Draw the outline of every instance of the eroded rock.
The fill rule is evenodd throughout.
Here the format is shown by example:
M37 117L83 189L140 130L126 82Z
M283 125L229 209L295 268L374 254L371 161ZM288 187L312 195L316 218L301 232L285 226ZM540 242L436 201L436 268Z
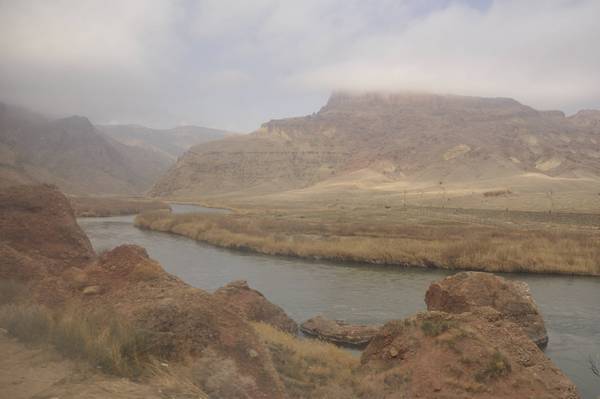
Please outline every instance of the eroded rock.
M318 338L325 341L337 344L358 347L365 347L380 330L381 325L363 325L349 324L342 321L327 319L321 316L317 316L308 320L301 324L301 331L310 336Z
M293 334L298 332L298 324L293 320L278 306L268 301L262 293L249 287L246 281L240 280L229 283L216 291L215 290L214 297L224 301L246 319L252 321L260 321L271 325L283 331Z
M480 307L490 307L497 310L504 317L522 327L527 335L542 349L548 344L548 337L543 319L530 293L528 285L524 282L508 280L490 273L476 272L461 272L431 284L426 294L425 300L428 310L434 310L452 313L459 313L471 311Z
M487 307L479 307L470 312L455 314L433 311L420 313L408 319L388 322L373 339L362 354L360 371L363 376L361 382L363 389L368 392L367 397L397 398L428 398L432 397L455 398L548 398L574 399L580 398L574 385L542 352L529 338L521 328L494 309Z

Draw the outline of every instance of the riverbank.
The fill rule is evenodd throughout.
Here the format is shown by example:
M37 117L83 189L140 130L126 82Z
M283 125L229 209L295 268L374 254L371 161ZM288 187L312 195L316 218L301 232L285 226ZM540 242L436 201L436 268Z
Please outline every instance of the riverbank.
M143 198L113 197L72 196L68 198L73 208L76 217L105 217L131 215L156 210L166 210L170 209L169 204L162 201Z
M564 222L550 226L529 220L523 224L497 219L464 219L461 215L439 216L424 215L422 210L410 209L400 212L367 209L359 211L320 210L255 212L228 214L191 214L177 215L166 212L152 212L138 215L134 223L141 228L177 234L225 248L248 250L263 254L338 261L462 270L567 274L572 275L600 275L600 232L586 223L579 224L580 217L562 218Z

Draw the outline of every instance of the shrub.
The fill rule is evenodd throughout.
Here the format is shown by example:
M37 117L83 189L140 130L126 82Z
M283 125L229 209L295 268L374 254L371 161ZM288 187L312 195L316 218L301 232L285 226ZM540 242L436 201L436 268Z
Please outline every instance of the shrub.
M446 320L438 319L431 319L423 321L421 325L421 329L426 336L435 337L448 330L451 326L451 322Z
M501 377L506 375L511 372L511 367L510 363L507 358L498 351L496 351L486 365L485 368L475 375L475 379L479 382L483 382Z

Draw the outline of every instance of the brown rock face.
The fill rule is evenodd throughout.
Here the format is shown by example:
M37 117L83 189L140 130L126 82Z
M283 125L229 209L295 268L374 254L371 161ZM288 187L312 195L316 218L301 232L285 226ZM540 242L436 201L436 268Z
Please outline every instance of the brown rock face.
M367 171L372 180L359 179L361 186L368 180L374 183L402 181L431 184L444 180L444 184L464 184L494 181L490 187L496 187L507 178L519 178L526 173L543 173L550 176L600 176L600 163L597 157L600 146L595 131L585 124L578 124L560 112L542 112L507 98L485 98L404 92L394 93L338 93L333 94L325 106L313 115L269 121L254 133L213 141L195 146L179 159L176 165L157 181L151 192L158 196L204 197L208 195L264 194L309 187L320 182L355 181L354 172ZM531 187L539 183L531 179Z
M291 334L296 334L298 331L298 324L288 316L280 307L269 302L260 292L249 287L246 281L234 281L217 290L213 295L216 298L223 301L230 306L243 317L251 321L259 321L264 322Z
M482 307L490 307L500 312L502 316L523 328L525 332L539 347L544 348L548 342L548 338L543 319L529 291L528 285L523 282L507 280L489 273L475 272L461 272L431 284L426 294L425 300L428 310L444 311L450 313L463 313Z
M371 342L361 357L364 388L372 390L370 397L391 398L550 398L576 399L580 398L574 385L541 351L524 333L522 329L491 308L481 307L471 312L452 314L440 312L424 312L405 320L388 322Z
M139 328L151 333L152 346L157 355L172 359L191 359L197 383L212 397L251 398L284 398L284 390L266 349L250 324L238 314L238 309L206 292L192 287L164 271L158 262L150 259L143 248L133 245L123 245L103 254L95 265L86 270L88 286L101 287L96 295L80 295L83 306L92 309L103 307L113 310Z
M93 259L94 253L88 238L78 225L68 200L56 187L47 185L37 185L33 186L13 186L0 189L0 278L28 279L35 278L39 279L49 274L58 274L72 266L81 266Z
M357 325L349 324L336 320L329 320L321 316L317 316L308 320L301 324L301 330L306 334L323 340L329 342L337 344L361 348L366 346L379 331L382 326L378 325Z

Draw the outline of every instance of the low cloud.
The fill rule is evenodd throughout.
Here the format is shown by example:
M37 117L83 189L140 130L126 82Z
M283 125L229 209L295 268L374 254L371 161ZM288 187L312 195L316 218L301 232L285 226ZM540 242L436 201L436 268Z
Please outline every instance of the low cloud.
M458 94L513 97L536 108L561 109L571 113L579 108L600 107L600 49L596 42L600 34L600 2L594 0L500 1L406 1L310 0L300 2L265 0L249 2L205 0L104 2L97 0L18 1L0 0L0 100L19 103L53 114L84 114L101 123L115 120L159 126L176 125L180 120L248 132L267 119L309 113L319 108L331 90L418 90Z

